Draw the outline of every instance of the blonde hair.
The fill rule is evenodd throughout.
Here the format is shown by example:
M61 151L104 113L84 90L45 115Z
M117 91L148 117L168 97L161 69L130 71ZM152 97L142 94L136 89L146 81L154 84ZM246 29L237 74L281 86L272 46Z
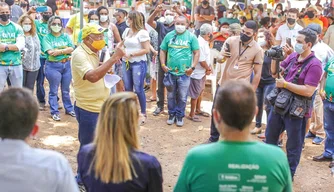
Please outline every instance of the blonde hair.
M22 28L23 24L22 24L25 19L29 19L31 22L31 28L30 32L31 36L35 36L36 34L36 26L34 21L31 16L25 14L23 15L19 18L18 23Z
M133 28L137 31L139 31L143 29L144 29L144 24L143 26L144 20L144 19L140 12L136 11L131 11L128 16L128 18L132 20L133 24L132 22L132 28Z
M102 107L101 113L99 115L94 142L95 148L96 148L94 157L90 168L94 168L95 173L95 177L106 183L121 183L133 179L132 175L137 176L137 175L130 157L130 151L139 148L139 143L137 135L137 131L139 128L138 117L139 119L137 100L136 95L131 92L120 92L113 95L106 100Z

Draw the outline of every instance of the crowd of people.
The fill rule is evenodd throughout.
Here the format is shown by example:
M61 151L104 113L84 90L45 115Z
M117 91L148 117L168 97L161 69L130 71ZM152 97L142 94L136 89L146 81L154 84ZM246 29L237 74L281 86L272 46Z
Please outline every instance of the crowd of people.
M333 101L334 83L334 8L327 2L321 6L319 0L315 5L307 4L303 10L296 9L288 2L286 7L279 3L271 10L264 4L251 5L235 4L232 7L219 1L215 7L206 0L200 0L198 6L194 8L194 22L190 22L189 8L178 3L168 6L158 2L150 14L134 8L129 12L119 8L110 15L108 7L102 6L100 1L83 1L83 12L75 13L65 25L52 7L48 6L42 12L37 6L29 6L29 1L21 1L21 7L16 6L13 0L0 1L0 140L1 158L0 186L11 191L23 191L28 187L34 191L152 191L163 191L162 167L155 157L141 151L138 136L139 126L146 123L148 117L146 103L157 101L153 116L163 114L167 103L168 117L165 123L182 127L187 121L200 122L211 115L200 109L207 76L218 74L219 79L211 82L219 87L215 91L211 116L210 137L203 145L191 149L188 153L174 191L232 191L249 189L243 184L252 185L253 190L282 191L292 191L292 183L299 163L305 140L311 138L314 145L324 144L324 152L312 159L317 162L332 161L334 157L334 105ZM58 153L31 148L26 142L38 132L37 120L38 112L47 109L47 100L51 118L55 121L61 121L60 98L67 115L74 117L78 123L78 138L80 143L77 172L75 178L66 159ZM286 154L276 146L282 147L285 131L287 135ZM267 117L267 125L263 126L262 121L263 109ZM253 141L251 134L256 134L263 142ZM190 113L186 114L187 101L190 101ZM49 89L47 94L44 84L46 78ZM151 89L151 98L146 98L146 92ZM74 103L71 99L71 88L74 92ZM110 87L110 79L117 79ZM255 116L256 122L252 128L252 120ZM83 28L79 25L83 16ZM41 181L39 174L46 175ZM36 98L32 95L35 88ZM4 172L12 172L10 176Z

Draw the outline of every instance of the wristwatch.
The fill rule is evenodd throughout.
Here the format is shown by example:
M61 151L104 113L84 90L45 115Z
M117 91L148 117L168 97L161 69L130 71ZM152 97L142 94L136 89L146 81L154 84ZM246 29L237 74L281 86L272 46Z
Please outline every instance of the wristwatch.
M194 72L195 68L195 67L191 67L191 68Z
M9 48L7 44L5 47L5 51L9 51Z

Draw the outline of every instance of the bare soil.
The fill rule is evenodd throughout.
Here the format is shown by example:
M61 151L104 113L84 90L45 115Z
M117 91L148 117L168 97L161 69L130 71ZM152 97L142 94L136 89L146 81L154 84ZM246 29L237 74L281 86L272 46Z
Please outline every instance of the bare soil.
M185 125L181 128L174 126L176 125L168 126L166 123L167 115L163 114L156 117L151 115L155 107L155 102L147 104L148 114L147 123L141 127L139 132L142 150L157 157L161 164L163 172L164 184L164 191L168 192L172 191L182 167L185 156L189 149L204 142L208 139L210 131L210 117L201 117L202 123L196 123L185 119ZM75 118L65 115L63 108L61 111L61 122L54 122L50 117L49 109L42 111L39 116L38 123L40 130L36 138L30 142L31 146L58 151L66 156L75 172L77 166L76 157L79 145L78 138L78 126ZM321 154L323 150L323 145L313 145L310 140L306 140L306 144L305 149L302 154L301 161L296 174L294 184L294 191L299 192L325 192L334 191L334 180L330 173L328 162L320 163L312 161L312 156ZM205 112L210 112L212 101L212 97L209 93L209 88L206 93L202 105ZM188 104L187 112L190 106Z

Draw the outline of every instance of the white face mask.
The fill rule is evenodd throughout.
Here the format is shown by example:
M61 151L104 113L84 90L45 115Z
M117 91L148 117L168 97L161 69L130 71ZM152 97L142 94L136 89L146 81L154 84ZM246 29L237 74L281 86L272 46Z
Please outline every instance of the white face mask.
M126 20L126 24L129 28L130 26L130 22L129 24L128 20Z
M97 20L92 20L88 23L93 24L99 25L99 21Z
M25 32L29 32L31 30L32 26L30 25L23 25L22 27L24 31Z
M116 24L117 23L117 19L114 17L112 17L111 20L112 23Z
M230 14L227 14L227 18L233 18L233 14L232 13L228 13Z
M108 15L101 15L100 18L101 23L102 22L106 22L108 19Z
M213 27L213 32L218 32L218 27L214 26Z
M165 17L165 23L168 25L172 23L174 19L174 16L168 15Z
M267 45L267 43L265 39L263 38L258 38L258 41L257 42L259 46L263 47Z
M176 32L180 34L185 32L186 28L186 26L182 25L175 25L175 30L178 31Z
M61 31L62 29L62 27L60 26L52 26L50 27L53 32L57 33Z
M279 15L282 11L283 10L278 9L276 11Z
M90 9L86 8L83 9L84 15L88 15L90 11Z

